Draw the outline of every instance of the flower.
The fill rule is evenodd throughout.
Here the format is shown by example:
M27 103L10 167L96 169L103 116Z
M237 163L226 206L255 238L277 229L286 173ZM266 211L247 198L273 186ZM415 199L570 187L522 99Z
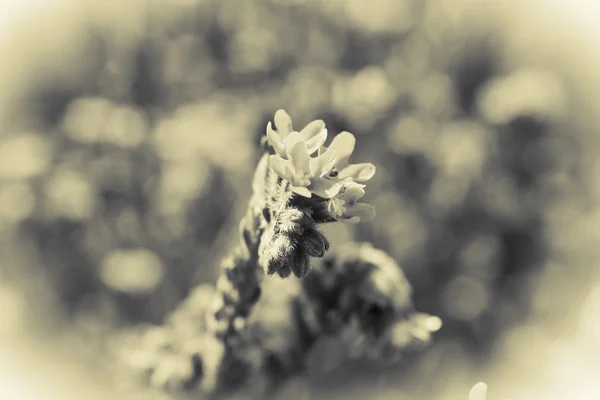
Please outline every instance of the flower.
M327 131L325 128L325 123L321 120L315 120L306 125L300 132L293 131L291 118L286 111L280 109L275 114L274 121L278 131L273 130L270 121L267 125L267 135L268 141L274 149L276 154L285 159L288 159L293 146L297 140L296 138L290 139L293 134L298 134L301 141L305 143L309 155L311 155L323 145L327 137Z
M314 194L327 199L333 197L341 189L341 183L323 178L331 171L335 163L335 151L325 151L316 157L309 157L323 145L327 137L327 131L322 120L311 121L301 132L292 131L292 124L289 115L283 110L278 110L274 118L278 131L273 131L270 122L267 126L267 134L268 140L275 150L276 154L269 157L269 166L283 179L291 183L290 190L302 196L310 198Z
M334 197L329 200L327 207L329 213L331 217L339 221L355 224L361 221L371 221L375 216L375 210L373 206L365 203L358 203L358 200L362 198L365 194L364 185L356 183L351 178L347 178L342 182L342 186L338 193Z
M313 192L319 196L327 199L336 195L339 191L341 187L341 183L323 178L332 168L335 161L335 152L331 151L326 152L315 158L309 157L309 150L304 142L300 137L300 133L294 132L289 135L286 139L286 146L289 146L288 159L275 155L269 156L269 166L283 179L290 182L292 191L302 196L310 198Z
M354 181L359 182L364 182L369 180L374 176L376 169L374 165L370 163L351 164L348 162L351 155L354 151L356 140L353 134L345 131L334 137L332 142L328 148L322 147L319 148L319 155L328 151L334 151L336 155L336 161L328 175L329 179L338 181L350 178Z

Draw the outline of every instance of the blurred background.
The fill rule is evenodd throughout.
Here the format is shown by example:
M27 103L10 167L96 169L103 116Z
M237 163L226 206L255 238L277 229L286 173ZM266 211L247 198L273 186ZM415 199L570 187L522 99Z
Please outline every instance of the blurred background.
M600 6L592 0L475 1L471 0L252 0L2 1L0 8L0 394L2 400L120 398L102 362L103 339L119 328L161 321L197 283L216 281L219 261L233 241L250 194L249 180L260 154L258 143L276 109L286 108L298 129L317 117L325 121L332 136L346 129L358 136L354 162L374 162L378 168L365 200L377 207L376 220L350 227L340 224L325 230L334 245L353 239L370 242L389 253L400 263L413 287L416 308L442 317L444 325L430 349L400 366L383 368L351 364L311 380L291 382L280 398L323 399L466 399L472 384L483 379L490 387L489 399L594 399L600 392L596 371L600 370L600 284L597 265L600 216L599 106L600 49Z

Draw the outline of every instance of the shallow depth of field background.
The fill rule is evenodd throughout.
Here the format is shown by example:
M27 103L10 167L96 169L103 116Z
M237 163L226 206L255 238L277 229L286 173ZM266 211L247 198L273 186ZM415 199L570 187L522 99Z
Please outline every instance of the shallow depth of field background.
M600 289L597 265L600 216L599 102L600 61L591 50L600 46L600 30L594 28L600 9L593 1L339 0L263 0L233 1L189 0L23 2L29 9L5 0L0 11L0 374L0 399L118 399L103 359L103 340L118 328L141 323L159 323L198 282L215 282L219 261L233 240L250 193L249 179L259 156L257 141L277 108L286 108L298 129L315 118L325 119L331 136L346 129L357 136L356 162L374 162L379 170L364 199L377 207L378 217L370 223L325 229L334 244L354 239L368 241L390 253L402 266L413 287L417 309L440 316L446 324L429 350L395 368L376 368L354 363L310 381L293 381L280 398L325 399L466 399L472 384L483 379L490 386L489 399L593 399L600 391L597 373L600 368Z

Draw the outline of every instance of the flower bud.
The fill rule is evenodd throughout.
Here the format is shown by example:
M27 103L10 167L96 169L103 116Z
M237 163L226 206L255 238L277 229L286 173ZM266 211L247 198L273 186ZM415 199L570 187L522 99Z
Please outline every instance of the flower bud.
M326 237L319 231L315 229L311 229L306 231L304 235L302 236L302 240L308 254L312 257L323 257L325 253L329 248L329 243Z
M301 279L307 276L310 271L310 261L309 256L306 251L303 247L298 247L294 252L291 257L289 262L289 266L292 271L297 278Z
M285 235L274 235L273 239L266 247L261 255L259 262L265 269L267 274L271 275L278 271L285 263L287 258L289 257L293 250L293 246L289 237Z

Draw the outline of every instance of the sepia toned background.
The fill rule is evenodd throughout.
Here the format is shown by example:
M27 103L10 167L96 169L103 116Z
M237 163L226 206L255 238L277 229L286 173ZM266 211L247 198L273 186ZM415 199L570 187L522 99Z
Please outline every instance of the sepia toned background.
M357 136L356 162L373 162L378 169L365 199L378 209L373 222L323 229L334 246L353 239L372 242L400 263L413 287L416 309L440 316L445 323L430 349L398 366L382 368L354 362L290 384L279 397L310 399L466 399L471 385L483 379L490 387L489 399L594 399L600 391L597 373L600 368L600 292L598 264L600 232L600 113L600 56L593 50L600 48L600 8L594 1L354 0L242 0L1 1L0 16L0 400L133 398L116 390L102 353L106 338L119 328L162 321L197 283L216 281L219 262L232 242L250 195L250 179L259 156L259 140L276 109L285 108L298 127L321 117L332 135L347 129ZM324 358L340 358L333 348Z

